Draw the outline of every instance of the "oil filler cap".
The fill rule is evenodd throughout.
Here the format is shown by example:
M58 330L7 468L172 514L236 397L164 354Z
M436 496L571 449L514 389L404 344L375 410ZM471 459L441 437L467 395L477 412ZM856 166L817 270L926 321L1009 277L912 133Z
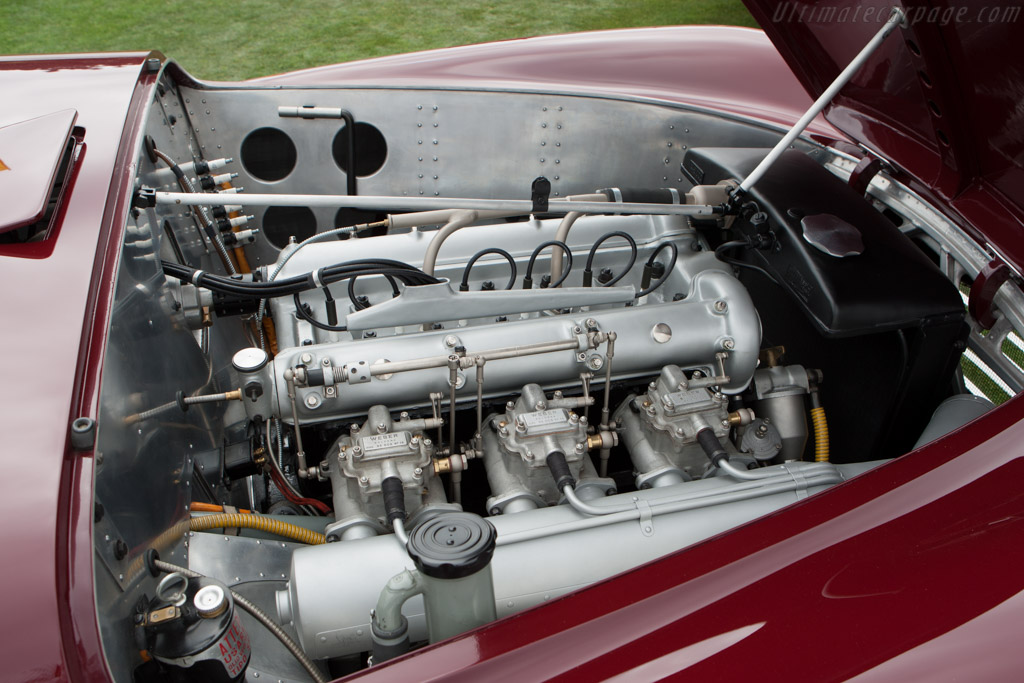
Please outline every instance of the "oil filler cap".
M489 564L495 548L497 532L490 522L474 514L462 512L446 512L417 526L411 536L407 549L421 574L438 579L455 579L467 577L479 571Z

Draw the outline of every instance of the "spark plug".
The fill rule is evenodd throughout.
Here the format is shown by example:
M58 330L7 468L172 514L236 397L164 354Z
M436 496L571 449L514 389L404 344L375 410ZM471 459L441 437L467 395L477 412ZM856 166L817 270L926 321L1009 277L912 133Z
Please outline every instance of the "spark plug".
M225 245L230 246L246 244L250 244L255 241L255 237L259 230L257 229L248 229L235 232L227 232L223 234L222 238Z
M242 227L255 217L251 215L244 215L231 218L222 218L217 221L217 227L222 232L228 232L236 228Z
M223 174L215 175L211 176L207 175L202 176L199 180L201 187L205 190L209 190L214 189L225 183L229 182L233 179L238 177L238 173L225 173Z
M195 173L199 175L207 174L213 171L220 170L235 160L232 158L220 158L212 160L201 160L192 164ZM183 169L187 172L193 169Z

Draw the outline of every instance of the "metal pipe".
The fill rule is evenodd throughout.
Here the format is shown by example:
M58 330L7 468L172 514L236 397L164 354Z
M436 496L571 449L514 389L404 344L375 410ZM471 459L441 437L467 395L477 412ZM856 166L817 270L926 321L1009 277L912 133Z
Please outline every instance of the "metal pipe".
M414 197L287 194L220 194L155 192L155 198L157 205L192 206L222 206L228 204L252 207L287 206L303 206L311 208L329 208L346 207L370 210L400 210L458 209L507 212L514 216L532 214L533 204L530 200ZM707 205L632 203L614 203L595 201L571 201L554 199L549 206L552 211L645 215L668 215L709 216L724 213L723 207Z
M441 229L437 231L428 245L423 262L422 270L429 275L433 275L437 256L441 246L448 236L460 229L469 225L478 220L479 215L477 211L457 211Z
M582 212L573 211L566 214L560 223L554 239L561 242L565 243L572 226L578 218L584 215ZM557 249L552 252L550 274L552 282L556 282L562 273L563 252Z
M477 407L476 405L477 419L477 428L475 436L476 446L478 449L482 446L481 441L483 414L483 396L484 374L484 365L487 361L483 357L477 356L476 361Z
M742 480L751 481L767 479L793 475L789 474L789 467L800 464L800 472L801 476L816 474L829 471L832 466L828 463L805 463L795 462L752 470L743 469L730 462L728 458L723 458L718 461L718 466L721 471L731 477Z
M480 352L464 357L466 363L475 364L477 358L483 358L486 362L566 350L580 350L580 345L578 339L571 339L509 347ZM371 376L375 376L428 369L448 367L449 356L435 356L404 361L392 361L371 365L369 369Z
M726 494L715 490L714 494L650 505L651 514L655 516L752 499L775 494L834 484L843 481L842 475L838 472L831 476L819 475L807 477L800 481L791 478L779 479L778 483L763 480L750 487L741 489L732 486ZM574 495L572 507L588 517L562 525L541 527L518 532L512 532L498 537L497 546L509 545L636 519L642 514L640 508L633 506L629 509L616 509L609 506L591 506ZM593 514L584 510L597 510ZM609 512L603 512L607 507Z
M437 447L439 450L442 446L443 438L442 425L443 427L443 420L441 417L441 400L443 396L440 392L431 392L429 396L431 403L433 419L437 422Z
M465 209L439 209L435 210L388 215L387 220L389 230L396 229L409 229L448 223ZM507 211L477 211L476 220L485 220L505 218L515 215Z
M606 356L606 370L605 385L601 415L601 422L598 429L602 432L611 432L610 419L610 401L612 370L612 362L614 355L614 345L617 335L613 330L608 333ZM599 453L600 471L600 477L607 477L608 462L610 458L610 447L602 447Z
M577 339L552 342L543 342L486 351L475 354L483 357L488 361L498 360L521 357L565 350L578 350L591 347L581 347Z
M605 388L601 413L601 429L609 429L610 402L610 398L612 371L612 360L614 356L614 346L617 335L615 331L610 331L607 336L606 349L606 367Z
M455 418L456 392L458 377L458 372L460 365L459 360L459 356L453 354L448 357L449 381L450 387L449 400L450 404L449 417L449 455L455 455Z
M307 470L306 457L302 444L300 423L297 408L294 373L291 368L287 368L283 374L287 388L287 393L290 400L296 441L296 456L298 463L298 474L300 478L306 478L310 475Z
M456 455L455 426L456 404L456 392L458 380L459 359L458 355L451 355L448 362L450 390L449 423L449 443L448 452L450 457ZM460 505L462 501L461 488L461 471L453 470L450 475L453 502Z
M751 484L747 487L731 487L729 491L757 491L762 486L773 485L776 481L784 485L793 485L799 488L836 483L843 480L841 473L833 466L827 463L801 463L797 462L766 468L755 473L736 469L727 470L731 476L733 471L751 476L736 476ZM567 485L562 489L566 499L575 510L589 516L604 516L623 513L640 514L634 503L591 505L579 499L572 487ZM667 502L651 503L652 512L666 513L690 508L677 506L682 502L690 502L708 497L706 493L696 496L671 499ZM722 464L728 463L727 459L722 459ZM716 491L710 495L717 495Z
M394 519L392 522L392 527L396 538L401 544L404 549L408 545L409 539L404 526L404 521L401 519Z
M796 139L810 123L840 91L885 39L906 17L899 7L894 7L889 18L883 26L785 135L738 187L737 194L745 193L760 180L769 168Z

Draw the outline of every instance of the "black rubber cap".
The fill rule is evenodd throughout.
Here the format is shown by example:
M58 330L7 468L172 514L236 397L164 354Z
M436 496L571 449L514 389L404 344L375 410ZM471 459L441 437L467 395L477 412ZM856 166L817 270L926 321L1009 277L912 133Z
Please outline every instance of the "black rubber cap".
M495 549L497 532L491 523L475 514L460 512L447 512L417 526L409 539L408 552L420 572L430 577L442 579L457 579L472 575L488 565Z

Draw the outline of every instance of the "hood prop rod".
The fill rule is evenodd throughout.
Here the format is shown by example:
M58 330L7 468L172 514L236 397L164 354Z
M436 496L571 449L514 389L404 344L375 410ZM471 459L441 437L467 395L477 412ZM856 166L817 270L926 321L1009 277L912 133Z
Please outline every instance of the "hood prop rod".
M883 26L820 96L756 167L733 192L733 199L737 200L754 186L779 157L823 110L897 26L905 22L905 13L898 7L894 7L890 16Z

